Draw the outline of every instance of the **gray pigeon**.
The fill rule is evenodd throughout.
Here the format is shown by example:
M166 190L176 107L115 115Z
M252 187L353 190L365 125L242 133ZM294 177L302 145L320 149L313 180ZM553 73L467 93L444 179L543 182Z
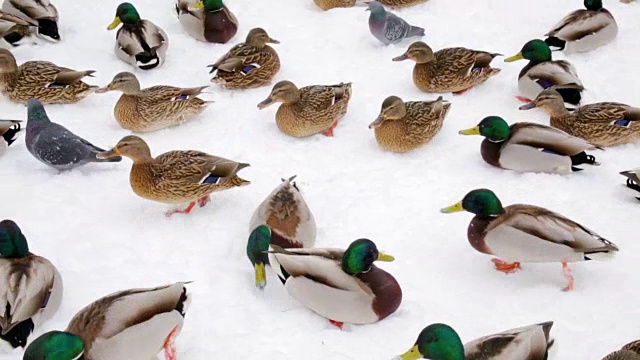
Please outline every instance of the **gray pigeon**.
M0 156L4 153L7 147L11 145L17 138L18 134L21 129L21 120L0 120Z
M397 43L401 41L405 38L420 36L424 36L425 34L424 29L422 28L411 25L401 18L391 13L386 11L383 5L376 1L368 2L368 8L367 10L371 12L369 19L369 27L372 34L380 41L386 45L393 43Z
M95 154L106 151L97 147L74 134L64 127L56 123L51 122L46 113L42 104L37 99L30 99L27 104L28 110L28 116L25 141L28 151L37 159L47 165L59 170L68 170L85 164L91 162L118 162L122 160L121 156L107 159L97 159Z

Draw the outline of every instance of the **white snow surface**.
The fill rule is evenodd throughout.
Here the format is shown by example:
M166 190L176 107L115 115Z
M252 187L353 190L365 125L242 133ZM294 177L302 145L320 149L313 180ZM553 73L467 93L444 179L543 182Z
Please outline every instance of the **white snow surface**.
M3 156L0 171L1 217L16 220L27 236L32 251L51 260L64 276L65 290L62 308L35 333L65 328L72 316L88 303L115 291L188 280L193 300L177 343L178 359L389 359L409 349L424 326L439 321L455 327L465 342L486 334L552 319L557 359L598 359L639 336L640 294L637 289L640 264L638 233L640 205L617 172L640 166L637 144L592 152L602 164L568 176L517 173L490 167L479 155L480 137L463 137L457 131L476 125L485 115L502 115L508 122L529 121L548 124L548 117L542 110L518 111L517 75L526 62L504 63L500 56L493 63L502 73L462 95L443 94L453 105L440 133L428 145L404 155L382 152L367 125L377 117L383 98L395 94L407 101L436 99L438 94L424 94L411 83L412 61L392 62L414 39L384 47L369 33L364 6L323 12L309 0L226 0L241 24L238 34L226 45L201 43L188 36L177 19L173 0L139 0L134 2L142 17L153 21L169 33L170 45L165 65L145 73L118 60L113 51L116 31L106 31L119 2L115 0L87 1L58 0L62 42L15 48L17 61L46 60L78 70L92 69L98 71L87 82L104 87L118 71L134 71L144 87L161 84L184 86L213 85L207 97L216 101L197 119L178 127L141 135L149 144L154 156L173 149L194 149L252 164L239 174L253 184L214 195L206 208L195 208L189 216L164 217L169 206L138 198L128 185L131 162L93 164L60 174L34 159L24 147L24 135ZM249 218L256 207L283 178L294 175L318 222L318 247L344 247L357 238L370 238L397 260L379 265L397 278L405 295L398 311L379 323L340 330L290 297L271 272L264 292L254 288L254 272L245 254ZM459 201L470 190L482 187L493 189L504 204L529 203L552 209L588 226L621 248L614 261L573 263L576 291L566 293L560 264L524 264L522 271L507 276L494 270L489 256L474 251L465 237L471 213L441 214L439 209ZM260 112L255 106L269 94L271 86L245 91L229 91L209 82L208 67L254 27L262 27L282 44L275 45L283 64L273 83L289 79L299 86L353 82L353 94L348 113L335 130L335 137L290 138L279 131L273 122L277 104ZM424 40L436 50L457 45L512 56L529 40L539 38L565 14L582 6L582 1L431 0L424 4L396 11L404 19L427 30ZM621 31L614 42L593 52L570 57L586 87L584 102L615 101L640 106L640 79L637 71L640 6L609 0L604 4L617 18ZM119 127L112 115L119 93L94 94L77 104L45 106L50 118L101 147L108 148L130 132ZM0 97L3 118L26 119L26 108ZM17 350L1 359L22 359L22 351Z

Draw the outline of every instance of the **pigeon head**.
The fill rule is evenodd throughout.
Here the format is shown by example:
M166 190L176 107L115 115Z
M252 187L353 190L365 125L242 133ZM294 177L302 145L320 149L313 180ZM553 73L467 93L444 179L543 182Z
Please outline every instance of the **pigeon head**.
M386 12L384 6L380 3L376 1L371 2L367 3L368 7L368 9L367 10L371 12L372 16L380 16L385 14Z
M39 100L33 98L28 101L27 106L28 114L28 121L48 122L50 121L42 104Z

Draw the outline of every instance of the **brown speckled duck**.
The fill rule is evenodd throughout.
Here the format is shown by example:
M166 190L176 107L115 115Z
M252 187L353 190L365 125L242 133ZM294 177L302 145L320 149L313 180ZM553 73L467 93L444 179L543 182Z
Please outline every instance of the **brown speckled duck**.
M429 142L442 128L443 122L449 111L451 104L440 97L434 101L418 101L404 102L398 96L390 96L384 100L380 113L377 119L368 126L374 129L376 140L382 149L397 152L406 152L417 148Z
M342 8L351 7L359 3L365 4L370 1L364 0L313 0L316 5L321 9L325 11L330 9L337 8ZM428 0L378 0L381 4L395 8L405 7L423 3Z
M114 108L114 115L118 123L124 128L136 132L148 132L179 125L193 118L204 110L209 101L205 101L197 97L207 86L191 88L183 88L161 85L142 89L138 80L135 75L129 72L121 72L115 76L107 86L96 91L98 93L104 93L110 91L119 91L123 93Z
M588 155L585 150L603 149L583 139L572 136L556 128L529 122L519 122L509 126L503 118L496 116L487 116L477 126L458 132L463 135L480 135L486 138L481 143L481 156L486 163L499 168L522 172L539 172L559 174L568 174L584 169L576 167L582 164L599 165L593 155Z
M28 61L18 66L15 58L9 50L0 49L0 91L10 100L17 103L26 104L29 99L35 98L44 104L65 104L74 103L84 98L95 91L98 87L89 85L81 81L81 79L92 74L94 70L78 71L58 66L50 62L44 61Z
M214 64L210 65L211 69L210 73L216 72L215 76L210 80L228 89L245 89L259 87L271 83L271 81L280 68L280 60L275 50L266 44L268 43L279 44L280 42L270 37L264 29L260 28L254 28L249 32L244 43L241 43L235 46Z
M402 302L402 291L396 279L390 274L374 265L374 261L393 261L394 257L381 253L374 242L368 239L357 239L346 250L330 248L306 249L283 249L273 245L274 250L269 255L274 270L285 285L286 289L290 295L318 314L330 320L331 323L340 328L346 323L357 324L368 324L378 322L395 312Z
M640 360L640 339L624 345L621 349L610 354L603 358L602 360Z
M24 359L49 359L53 353L58 359L77 359L92 360L121 359L136 360L157 359L157 354L164 350L166 360L176 360L176 352L174 341L183 328L185 314L188 309L191 299L184 282L154 288L125 290L108 295L99 299L85 307L72 318L65 331L49 331L30 343L25 352Z
M542 109L550 115L550 125L571 135L582 138L599 146L606 147L638 142L640 138L640 108L633 107L625 104L610 102L597 103L581 106L571 113L565 108L562 95L552 87L541 92L532 103L519 107L523 110L528 110L537 107Z
M169 211L166 215L170 216L177 213L189 214L197 202L200 207L205 206L210 200L209 195L214 192L221 191L250 184L250 182L237 176L237 172L250 165L245 163L240 163L197 151L170 151L153 158L147 144L140 137L130 135L122 138L114 148L106 152L98 154L97 158L104 159L121 155L130 158L133 162L130 175L130 181L133 191L139 196L146 199L159 202L173 204L190 203L186 209Z
M258 109L263 109L276 102L282 102L276 114L276 124L283 133L295 137L306 137L321 133L326 136L333 136L333 130L337 125L338 121L346 114L351 94L351 83L341 83L337 85L316 85L303 87L299 89L291 81L281 81L275 85L267 99L258 104Z
M534 205L516 204L504 207L494 192L488 189L477 189L470 192L459 202L440 211L444 213L467 211L476 215L469 224L467 236L472 247L482 253L497 256L508 261L497 258L492 259L497 270L506 273L514 272L520 268L520 262L549 262L562 263L564 275L569 284L562 291L574 290L574 279L568 266L569 262L593 260L606 260L611 258L619 251L616 245L584 226L555 212Z
M459 47L442 49L434 53L432 49L424 42L419 41L412 43L404 54L392 59L394 61L402 61L410 59L416 62L413 72L413 82L421 90L427 92L442 93L451 92L455 94L462 94L473 86L477 85L498 74L502 70L489 66L493 59L501 54L480 51Z

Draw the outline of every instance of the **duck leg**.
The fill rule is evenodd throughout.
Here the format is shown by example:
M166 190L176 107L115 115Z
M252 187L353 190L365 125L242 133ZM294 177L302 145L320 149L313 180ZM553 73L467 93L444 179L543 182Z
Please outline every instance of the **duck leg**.
M321 133L324 135L329 137L333 137L334 136L333 131L337 126L338 122L337 119L330 127L329 129Z
M474 86L471 86L467 88L459 91L451 92L455 95L460 95L466 92L472 88Z
M568 285L562 290L565 292L570 291L574 289L574 278L572 275L572 271L568 266L567 262L563 261L562 263L564 276L568 281Z
M496 270L500 271L506 274L513 273L515 273L517 269L521 269L520 263L518 262L508 263L501 260L497 258L492 259L492 261L495 265Z
M342 330L343 330L344 324L345 323L341 322L329 319L329 322L333 325L337 327Z
M174 339L175 339L178 326L177 326L173 328L173 329L167 337L163 346L165 352L165 356L166 360L176 360L177 358L176 351L174 343Z
M531 99L521 96L515 96L516 99L524 103L531 103L532 101Z
M167 218L168 217L170 217L173 215L178 213L185 214L189 214L193 208L195 206L196 202L192 202L183 210L173 210L166 213Z
M203 207L211 201L210 197L208 195L199 199L198 198L197 204L198 202L199 207Z

